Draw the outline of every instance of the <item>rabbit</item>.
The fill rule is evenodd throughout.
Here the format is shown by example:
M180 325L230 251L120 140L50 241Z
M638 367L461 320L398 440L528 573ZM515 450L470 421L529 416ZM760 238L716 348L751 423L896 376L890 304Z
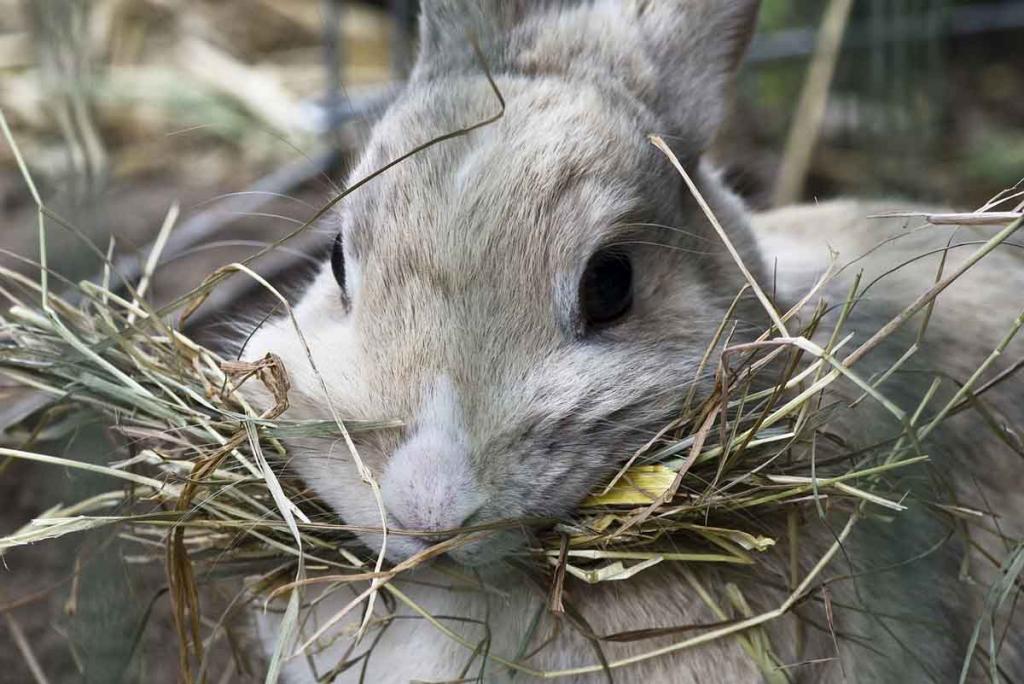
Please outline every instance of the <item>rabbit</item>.
M887 206L842 201L752 215L725 183L706 155L727 106L729 89L757 20L758 0L426 0L420 13L418 54L408 84L375 126L351 177L353 183L433 138L494 120L422 149L345 198L332 215L333 249L291 312L262 322L244 345L243 359L277 355L290 375L288 419L400 419L403 428L351 435L353 440L291 439L288 466L374 553L381 548L382 510L391 529L439 533L434 539L392 533L386 537L386 560L399 564L461 527L506 521L568 519L581 501L678 414L682 393L711 391L713 372L695 373L734 297L747 283L736 257L783 311L809 290L828 264L830 248L855 258L888 237L906 235L907 219L865 220ZM356 641L362 608L350 611L308 655L288 659L283 675L287 681L526 681L557 672L567 681L674 682L821 681L951 681L959 675L984 593L963 565L964 543L922 503L891 519L869 516L855 528L811 597L763 629L777 666L765 667L733 635L683 649L671 648L694 632L682 630L629 640L601 639L609 634L720 622L688 576L715 595L737 582L757 612L777 607L788 592L785 559L745 574L697 563L685 570L667 561L624 581L586 585L567 576L565 612L550 611L544 583L516 560L531 541L528 525L510 525L452 548L443 557L392 580L399 594L381 590L365 634ZM1015 256L998 250L968 280L951 288L932 314L936 340L914 360L942 361L949 375L963 379L998 342L1012 321L986 302L1020 291L1024 270ZM975 505L983 488L996 511L1020 511L1020 497L1010 490L1018 457L965 412L929 440L931 467L950 476L984 457L959 484ZM872 333L933 282L937 257L913 263L877 286L851 317L852 328ZM892 419L867 400L829 427L849 430L820 447L840 454L892 434ZM919 230L880 259L870 255L861 264L867 279L948 240L951 229ZM670 163L647 136L661 134L690 174L735 251L732 255ZM366 582L306 605L300 617L306 637L366 588ZM751 294L736 304L733 342L751 340L770 325L763 304ZM1023 419L1018 382L1011 377L986 395L997 420ZM887 367L914 339L911 323L864 360L862 374ZM916 406L932 378L898 374L884 386L907 411ZM800 565L806 571L838 533L831 520L809 525ZM258 611L254 619L269 654L279 637L280 614ZM1019 667L1019 641L1012 630L1001 650L1003 667ZM851 279L844 274L821 295L841 303ZM371 472L379 493L362 478L360 462ZM385 602L397 617L383 625Z

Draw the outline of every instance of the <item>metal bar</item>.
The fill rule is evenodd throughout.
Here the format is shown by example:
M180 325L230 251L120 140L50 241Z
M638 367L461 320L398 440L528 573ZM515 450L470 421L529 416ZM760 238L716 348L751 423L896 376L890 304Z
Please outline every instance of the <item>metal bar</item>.
M957 7L947 12L941 7L938 11L943 15L935 19L945 25L946 36L964 36L1024 28L1024 3L1006 4L993 3L979 6ZM813 53L816 42L817 27L803 27L778 31L755 37L747 57L750 62L756 63L805 57ZM869 48L881 42L895 42L927 40L928 34L919 29L932 18L924 16L906 16L882 29L875 38L869 25L863 22L851 27L844 46L845 50Z

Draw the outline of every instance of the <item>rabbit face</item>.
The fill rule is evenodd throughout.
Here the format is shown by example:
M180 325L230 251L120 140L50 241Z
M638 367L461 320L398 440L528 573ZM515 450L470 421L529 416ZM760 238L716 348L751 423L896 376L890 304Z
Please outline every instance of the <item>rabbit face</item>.
M328 402L343 418L400 418L405 429L356 435L356 451L379 483L390 527L439 533L433 537L390 536L387 550L394 561L407 557L461 526L520 521L503 529L487 531L449 554L461 562L486 565L522 545L527 524L562 518L675 415L692 383L705 383L696 368L739 285L720 242L670 166L646 138L649 133L674 134L684 159L718 217L757 271L742 207L700 158L704 133L655 105L636 85L658 70L650 63L628 66L631 73L589 78L571 72L571 57L544 52L547 36L526 24L510 62L496 52L493 60L504 71L494 79L508 106L496 122L422 151L362 187L342 202L332 265L325 265L294 310L305 345L287 317L263 325L246 346L251 359L272 351L283 359L293 386L289 417L329 419ZM421 54L420 75L378 124L352 179L359 179L419 144L493 116L499 105L489 81L480 73L425 77L430 60ZM291 445L292 466L348 525L379 528L382 510L343 442L301 440ZM363 536L373 546L381 540L370 531Z

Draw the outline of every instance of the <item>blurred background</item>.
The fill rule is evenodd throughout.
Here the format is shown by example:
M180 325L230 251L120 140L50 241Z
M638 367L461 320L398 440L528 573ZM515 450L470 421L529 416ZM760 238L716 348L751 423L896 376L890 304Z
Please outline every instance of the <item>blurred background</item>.
M414 53L415 2L399 0L0 0L0 106L48 207L75 227L74 232L49 223L49 266L73 280L95 276L102 264L81 242L86 237L105 251L112 244L119 271L132 277L167 217L175 221L151 293L161 303L193 287L217 266L244 258L302 224L332 195L363 135L405 77ZM734 185L756 209L793 201L848 196L913 199L971 210L1024 175L1024 0L763 0L760 28L739 81L733 111L712 152ZM145 594L109 536L91 535L7 554L0 581L0 681L175 681L176 646L169 642L161 594ZM82 476L0 459L0 533L8 533L57 500L72 501L107 484ZM0 266L32 274L37 255L36 210L8 144L0 141ZM257 269L281 283L301 276L326 237L312 230L260 261ZM220 287L192 321L204 336L217 336L220 322L256 295L237 278ZM104 455L112 448L102 429L89 426L48 444L36 436L35 449ZM0 387L0 434L22 411L14 391ZM244 678L245 663L225 664L226 680Z

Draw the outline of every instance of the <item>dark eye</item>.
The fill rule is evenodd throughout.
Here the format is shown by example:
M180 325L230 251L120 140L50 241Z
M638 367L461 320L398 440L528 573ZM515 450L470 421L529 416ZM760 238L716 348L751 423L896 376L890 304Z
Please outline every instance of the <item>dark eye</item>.
M580 283L580 308L584 325L588 327L598 327L612 323L626 314L632 305L633 297L633 274L631 262L626 254L612 249L605 249L594 254L588 263Z
M342 236L340 232L333 243L330 260L333 275L341 290L344 296L346 292L345 269Z

